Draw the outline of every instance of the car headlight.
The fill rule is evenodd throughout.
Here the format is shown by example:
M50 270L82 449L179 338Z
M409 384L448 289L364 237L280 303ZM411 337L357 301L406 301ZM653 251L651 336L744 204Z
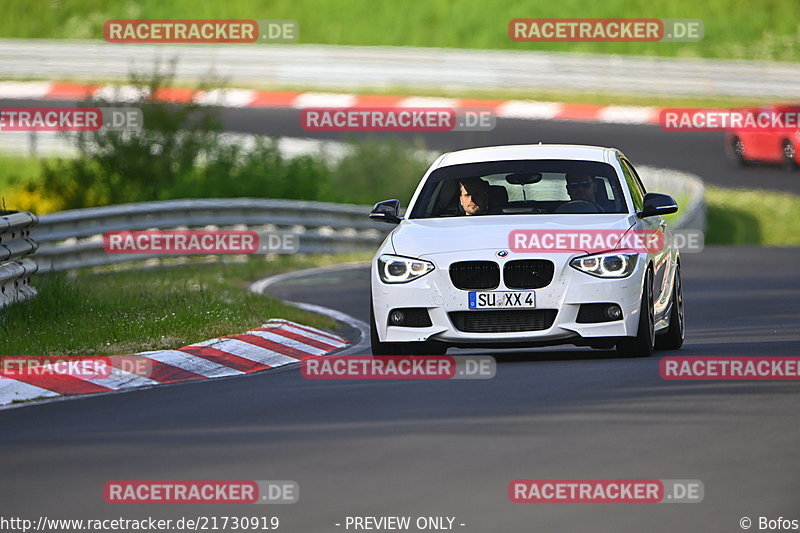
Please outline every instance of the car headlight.
M380 279L385 283L405 283L423 276L434 269L434 265L428 261L391 255L381 255L378 259L378 270Z
M574 259L569 263L573 268L594 276L604 278L624 278L630 275L635 269L638 259L639 253L606 253L580 257Z

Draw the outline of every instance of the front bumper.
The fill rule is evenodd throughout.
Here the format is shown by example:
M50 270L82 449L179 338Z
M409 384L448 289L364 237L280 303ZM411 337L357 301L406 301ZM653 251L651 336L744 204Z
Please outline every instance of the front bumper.
M629 277L621 279L601 279L579 271L569 266L570 260L583 254L578 253L530 254L512 254L505 258L496 257L496 249L470 252L469 260L496 261L502 271L505 262L517 259L547 259L554 263L555 271L551 284L539 289L533 289L536 309L551 309L557 312L553 323L549 328L535 331L479 333L460 331L454 325L448 313L456 311L475 312L468 307L468 290L461 290L452 285L449 274L449 264L465 260L464 253L433 254L422 258L434 263L435 269L419 279L403 284L385 284L379 279L375 260L372 267L372 302L379 339L384 342L439 341L455 345L494 345L554 344L607 337L635 336L638 330L639 312L644 274L647 264L647 254L641 254L635 270ZM581 303L615 303L623 309L622 319L610 322L590 323L578 323L577 318ZM392 309L408 307L426 308L433 324L429 327L404 327L388 325L388 314ZM507 288L501 276L500 286L493 290L501 291L520 290Z

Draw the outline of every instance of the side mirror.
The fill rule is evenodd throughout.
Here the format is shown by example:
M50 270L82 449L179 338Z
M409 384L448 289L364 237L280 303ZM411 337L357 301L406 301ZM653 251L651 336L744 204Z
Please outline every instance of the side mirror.
M394 224L398 224L402 220L398 215L400 205L400 201L396 199L382 201L376 204L369 215L370 219Z
M646 193L643 199L643 210L637 213L638 218L644 218L659 215L664 215L674 213L678 211L678 206L675 200L669 195L657 193Z

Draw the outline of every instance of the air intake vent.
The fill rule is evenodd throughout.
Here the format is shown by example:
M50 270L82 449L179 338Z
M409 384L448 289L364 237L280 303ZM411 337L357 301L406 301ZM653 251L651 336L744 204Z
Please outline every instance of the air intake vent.
M504 281L506 286L511 289L535 289L544 287L550 284L553 278L555 268L553 263L548 260L535 259L533 260L516 260L507 262L504 267Z
M464 290L473 290L494 289L498 287L500 282L500 272L499 267L495 262L489 261L465 261L454 263L450 265L450 275L451 281L456 288Z
M551 327L555 320L557 310L538 310L508 310L486 311L460 311L448 313L454 325L458 331L476 333L494 333L517 332L545 330Z

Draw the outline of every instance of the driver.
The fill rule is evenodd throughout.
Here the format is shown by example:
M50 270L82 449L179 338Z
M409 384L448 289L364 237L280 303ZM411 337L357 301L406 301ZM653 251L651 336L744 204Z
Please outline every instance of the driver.
M460 194L459 198L460 204L466 215L479 215L488 213L489 184L485 181L479 178L468 178L459 182L460 186Z
M572 201L587 201L597 203L596 193L597 189L596 181L591 175L585 174L571 175L567 177L566 186L567 192Z

